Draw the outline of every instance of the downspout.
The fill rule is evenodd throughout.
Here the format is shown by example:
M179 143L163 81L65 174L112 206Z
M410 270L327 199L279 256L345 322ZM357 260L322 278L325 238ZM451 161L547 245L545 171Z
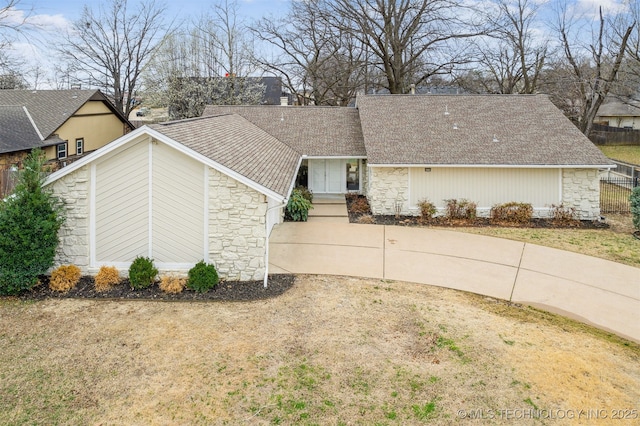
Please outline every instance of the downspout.
M269 220L268 222L269 212L272 210L286 207L287 203L285 203L268 208L266 212L265 229L266 233L265 252L265 272L263 284L264 288L267 288L268 277L269 261L269 239L270 233L268 228L269 226Z

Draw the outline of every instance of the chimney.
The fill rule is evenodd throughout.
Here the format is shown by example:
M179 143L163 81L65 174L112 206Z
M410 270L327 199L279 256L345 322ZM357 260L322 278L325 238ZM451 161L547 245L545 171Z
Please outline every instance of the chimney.
M283 106L288 106L288 96L281 96L280 99L280 105Z
M414 95L416 91L416 87L415 84L411 84L410 87L410 94Z

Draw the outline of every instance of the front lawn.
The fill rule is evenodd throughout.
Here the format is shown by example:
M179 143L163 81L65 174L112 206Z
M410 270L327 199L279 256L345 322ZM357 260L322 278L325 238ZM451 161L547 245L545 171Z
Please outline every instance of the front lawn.
M12 298L0 298L0 425L90 424L173 424L188 425L253 424L310 425L369 425L468 424L470 416L494 416L490 424L546 424L544 419L506 417L539 409L551 414L596 407L602 413L636 408L640 397L640 346L574 321L541 311L462 292L418 284L327 276L300 276L292 288L276 298L247 302L182 302L83 300L57 299L27 302Z

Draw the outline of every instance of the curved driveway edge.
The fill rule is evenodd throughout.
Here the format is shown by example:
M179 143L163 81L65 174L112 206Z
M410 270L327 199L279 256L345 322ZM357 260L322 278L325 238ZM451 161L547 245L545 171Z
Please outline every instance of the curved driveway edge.
M278 273L345 275L413 282L451 288L534 306L575 318L640 343L640 269L597 258L527 243L452 231L409 227L330 223L300 223L286 222L275 227L270 237L269 273Z

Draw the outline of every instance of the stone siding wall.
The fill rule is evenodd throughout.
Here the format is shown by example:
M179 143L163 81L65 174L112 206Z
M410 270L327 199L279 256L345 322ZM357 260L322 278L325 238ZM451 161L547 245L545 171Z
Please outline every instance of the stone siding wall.
M51 186L54 194L63 202L66 220L59 232L60 243L56 251L55 266L66 264L73 264L79 267L85 275L90 273L89 268L89 181L89 169L87 165L78 170L56 181Z
M412 214L409 210L409 172L408 168L379 167L370 167L370 171L367 194L373 215L393 215L398 213L396 206L400 207L400 214L405 215Z
M562 200L564 207L575 208L579 219L584 220L591 220L600 217L600 181L598 169L563 169L562 182Z
M209 262L214 263L221 277L231 280L258 280L263 279L265 271L266 217L267 204L265 196L241 183L213 169L209 169Z

